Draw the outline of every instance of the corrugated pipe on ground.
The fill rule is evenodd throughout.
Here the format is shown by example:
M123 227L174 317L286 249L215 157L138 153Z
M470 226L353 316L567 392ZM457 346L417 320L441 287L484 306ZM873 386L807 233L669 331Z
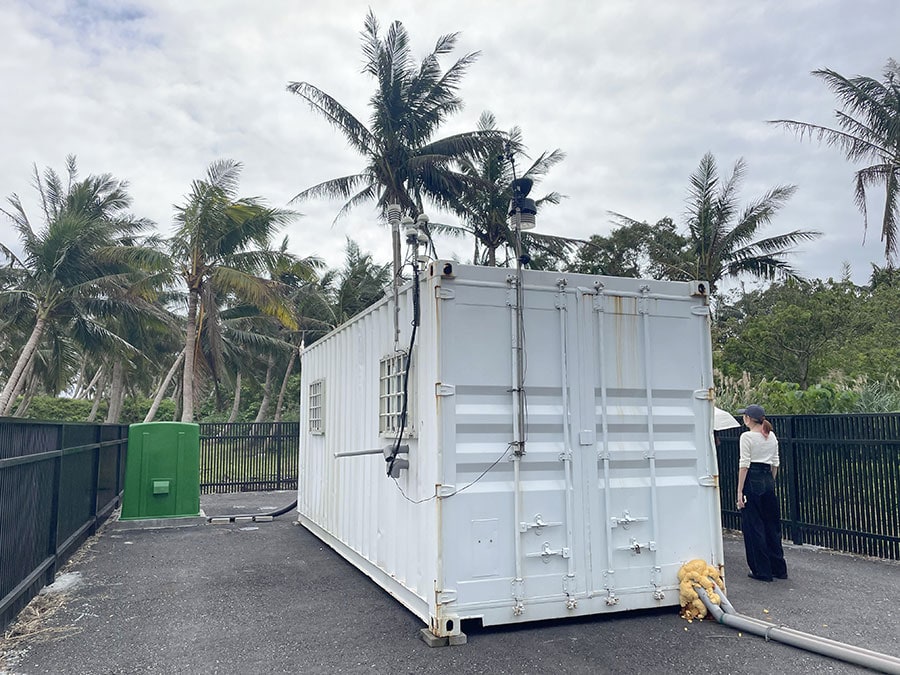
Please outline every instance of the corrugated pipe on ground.
M715 590L721 599L721 607L713 602L705 590L698 587L697 592L709 612L719 623L753 634L832 658L837 659L885 673L900 675L900 658L798 631L737 613L720 589L716 585Z

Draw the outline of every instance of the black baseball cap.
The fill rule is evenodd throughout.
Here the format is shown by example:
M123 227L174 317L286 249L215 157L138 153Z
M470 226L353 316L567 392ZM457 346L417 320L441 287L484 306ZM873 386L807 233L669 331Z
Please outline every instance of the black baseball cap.
M762 421L765 417L765 411L761 406L754 404L750 404L745 409L737 410L738 414L745 415L757 421Z

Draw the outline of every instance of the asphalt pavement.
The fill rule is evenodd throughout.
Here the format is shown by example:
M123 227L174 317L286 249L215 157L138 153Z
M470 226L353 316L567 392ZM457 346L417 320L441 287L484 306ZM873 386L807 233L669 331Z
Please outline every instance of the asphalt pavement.
M256 674L283 673L688 673L850 673L870 671L705 621L689 623L679 617L677 607L487 629L464 623L467 645L431 649L417 636L423 623L351 565L299 525L293 512L269 522L220 524L158 529L123 529L124 523L109 523L91 540L87 552L64 569L64 603L26 638L0 643L0 675L45 673L82 675L140 673ZM790 579L765 584L748 578L739 534L725 537L727 595L739 612L802 631L900 657L900 563L869 559L807 547L786 547ZM283 492L203 496L201 506L207 515L265 512L289 504L294 494Z

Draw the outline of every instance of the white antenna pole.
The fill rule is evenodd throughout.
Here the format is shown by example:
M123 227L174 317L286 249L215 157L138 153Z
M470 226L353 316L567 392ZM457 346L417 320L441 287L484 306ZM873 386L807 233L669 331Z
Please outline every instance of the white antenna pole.
M399 351L399 340L400 336L399 317L400 312L398 294L398 289L401 282L401 253L400 224L401 208L399 204L393 203L387 205L387 214L388 222L391 228L393 256L393 269L392 292L394 311L394 319L395 351Z

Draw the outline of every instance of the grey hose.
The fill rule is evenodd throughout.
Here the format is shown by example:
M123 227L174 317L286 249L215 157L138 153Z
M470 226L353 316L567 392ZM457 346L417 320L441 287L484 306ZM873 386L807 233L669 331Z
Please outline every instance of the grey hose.
M723 606L715 605L702 587L696 591L709 612L719 623L772 640L885 673L900 675L900 658L783 627L737 613L731 604L717 587Z

